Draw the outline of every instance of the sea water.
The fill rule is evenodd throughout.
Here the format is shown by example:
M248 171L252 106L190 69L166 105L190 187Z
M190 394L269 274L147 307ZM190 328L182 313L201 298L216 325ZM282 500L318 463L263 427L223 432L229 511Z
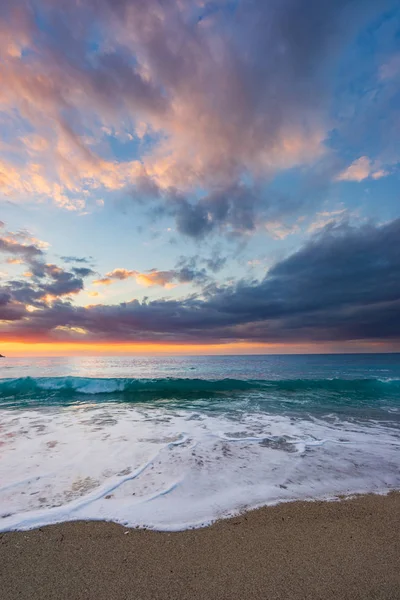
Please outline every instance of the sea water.
M111 520L125 525L170 530L201 526L252 507L298 499L322 499L367 492L383 493L400 488L400 355L362 355L268 356L126 357L0 359L0 530L25 529L68 520L95 519Z

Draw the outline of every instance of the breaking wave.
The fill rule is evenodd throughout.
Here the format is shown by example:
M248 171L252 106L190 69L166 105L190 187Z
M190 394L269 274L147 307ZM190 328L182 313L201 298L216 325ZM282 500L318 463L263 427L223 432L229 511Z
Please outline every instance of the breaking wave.
M390 409L397 405L400 398L400 379L301 379L267 380L221 379L210 380L195 378L160 378L150 379L128 378L43 377L37 378L26 377L22 378L0 380L0 406L19 408L23 405L54 404L70 404L82 402L101 403L107 402L148 403L163 401L185 403L199 399L220 401L249 399L262 405L268 403L268 409L287 407L292 403L297 406L321 408L347 406L377 409L387 404Z

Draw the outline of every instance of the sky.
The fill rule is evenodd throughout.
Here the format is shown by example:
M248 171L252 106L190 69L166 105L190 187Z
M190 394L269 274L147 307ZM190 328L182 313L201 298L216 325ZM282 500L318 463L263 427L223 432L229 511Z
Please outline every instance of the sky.
M136 0L17 0L0 4L0 353L11 355L61 355L68 354L381 352L400 351L400 7L397 0Z

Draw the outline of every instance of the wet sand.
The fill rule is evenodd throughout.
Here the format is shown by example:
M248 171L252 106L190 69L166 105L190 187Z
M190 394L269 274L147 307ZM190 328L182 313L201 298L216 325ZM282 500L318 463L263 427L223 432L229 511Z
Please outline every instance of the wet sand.
M203 599L284 600L400 599L400 493L393 493L386 497L369 495L338 502L298 502L263 508L215 524L207 528L175 533L165 533L142 530L131 530L111 523L99 522L78 522L46 527L28 532L13 532L0 534L0 597L4 600L86 599L111 600Z

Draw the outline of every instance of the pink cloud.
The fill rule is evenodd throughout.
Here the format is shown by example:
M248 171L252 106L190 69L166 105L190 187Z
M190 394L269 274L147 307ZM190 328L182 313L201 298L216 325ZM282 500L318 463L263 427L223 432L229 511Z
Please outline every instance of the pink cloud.
M83 208L85 195L100 188L118 190L148 177L164 190L172 186L184 192L198 186L226 186L235 182L245 173L261 178L282 169L313 162L323 153L327 126L323 110L292 70L296 46L282 35L280 21L289 17L260 5L239 22L243 39L248 41L248 56L243 55L240 39L234 40L218 22L218 14L205 25L193 26L191 15L194 3L122 2L116 6L112 2L90 0L83 5L73 2L62 4L64 26L56 43L36 31L22 2L17 17L10 17L13 44L30 50L28 58L15 49L5 54L0 73L3 83L0 95L2 109L29 121L36 133L22 138L26 161L23 168L6 165L7 176L0 177L0 185L9 195L49 197L65 208ZM97 151L105 130L119 130L122 123L128 123L128 134L141 138L146 130L160 135L160 140L150 152L133 161L119 162L102 158ZM94 19L103 35L103 44L96 56L88 57L84 39ZM48 2L44 5L53 17L56 32L59 3ZM1 24L3 49L11 46L5 18ZM264 36L263 22L271 23L269 39ZM287 45L285 54L277 51L282 44Z
M371 161L367 156L363 156L356 160L347 168L339 174L336 178L337 181L353 181L360 182L368 178L379 179L386 176L389 173L383 169L378 167L376 162Z

